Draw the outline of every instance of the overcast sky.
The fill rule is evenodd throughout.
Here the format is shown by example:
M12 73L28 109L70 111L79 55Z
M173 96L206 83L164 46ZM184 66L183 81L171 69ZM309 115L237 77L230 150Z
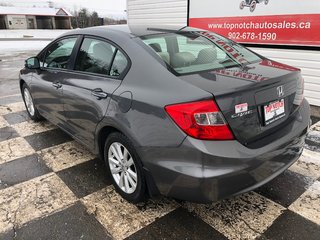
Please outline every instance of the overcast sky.
M110 16L120 18L127 17L125 12L126 8L126 0L51 0L54 4L55 7L64 7L72 11L76 9L78 10L82 7L86 8L90 11L96 11L102 17L106 17ZM4 3L11 4L15 6L26 7L30 7L34 6L41 7L48 6L48 0L13 0L15 1L9 0L0 0L0 3Z

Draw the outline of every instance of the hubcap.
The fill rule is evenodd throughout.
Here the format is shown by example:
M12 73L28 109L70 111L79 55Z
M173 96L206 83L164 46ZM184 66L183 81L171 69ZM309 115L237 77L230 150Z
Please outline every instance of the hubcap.
M30 93L28 89L26 87L24 90L24 98L26 106L28 111L31 116L34 116L34 112L35 113L33 101Z
M118 142L113 142L110 146L108 150L108 160L111 172L114 179L119 188L126 193L129 194L133 193L136 189L137 185L137 170L131 155L127 149L122 144Z

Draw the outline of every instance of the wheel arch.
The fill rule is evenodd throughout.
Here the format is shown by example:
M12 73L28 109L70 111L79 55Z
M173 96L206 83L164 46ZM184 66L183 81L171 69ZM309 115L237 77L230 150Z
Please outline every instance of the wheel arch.
M26 81L24 79L20 78L19 82L20 90L22 93L22 88L23 84L26 84Z
M115 132L119 132L123 134L119 129L112 126L103 126L99 131L97 137L97 149L99 156L103 161L104 157L104 146L107 138L111 133Z
M96 144L97 146L97 151L99 155L100 159L104 160L104 146L107 138L111 133L116 132L122 133L124 135L129 138L129 140L133 142L135 146L134 141L131 136L130 136L123 131L122 131L117 127L109 125L104 125L106 126L101 127L99 131L98 131ZM147 191L150 197L151 196L156 196L160 194L160 193L156 185L152 175L149 170L145 168L143 161L141 161L141 162L146 179ZM137 148L136 147L137 154L141 157Z

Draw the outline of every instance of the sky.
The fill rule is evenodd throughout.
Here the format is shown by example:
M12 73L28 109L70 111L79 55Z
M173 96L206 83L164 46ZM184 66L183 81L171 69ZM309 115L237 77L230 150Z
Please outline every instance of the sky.
M71 11L78 10L83 7L87 8L90 12L94 11L98 12L99 16L104 17L126 18L126 0L51 0L56 8L63 7ZM0 3L10 4L17 7L30 7L34 6L39 7L47 7L49 0L13 0L15 1L9 0L0 0Z

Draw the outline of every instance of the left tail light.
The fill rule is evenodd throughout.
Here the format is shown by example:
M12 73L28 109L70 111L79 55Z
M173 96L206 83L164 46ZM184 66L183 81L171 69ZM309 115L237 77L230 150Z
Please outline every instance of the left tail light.
M214 101L215 100L204 100L206 101L201 101L186 103L170 105L165 107L166 111L173 120L186 134L190 136L198 139L211 140L230 140L234 139L233 135L222 114Z

